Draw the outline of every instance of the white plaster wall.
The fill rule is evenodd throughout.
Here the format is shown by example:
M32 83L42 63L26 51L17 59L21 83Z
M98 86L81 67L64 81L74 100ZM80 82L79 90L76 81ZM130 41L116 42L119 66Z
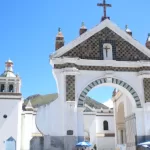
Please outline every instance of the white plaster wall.
M41 132L38 130L35 122L36 115L35 113L32 117L33 118L32 121L32 133L36 133L37 134Z
M144 108L144 112L143 110L144 116L144 121L143 125L145 126L145 135L150 135L150 102L146 103L145 102ZM141 113L142 113L142 112L141 111ZM143 116L142 115L142 117L143 117Z
M86 114L88 115L84 114L84 129L85 131L89 131L89 130L91 127L93 122L97 120L95 120L96 118L95 114L91 115L93 114L90 115ZM96 123L95 126L94 128L96 128Z
M148 120L144 121L145 117L144 118L144 113L143 109L137 109L135 115L136 113L136 125L137 135L140 136L144 136L146 133L146 125L147 121ZM149 124L148 125L149 127Z
M114 117L112 116L96 116L96 133L114 133L115 132L114 127ZM108 122L108 129L110 130L104 130L103 127L103 122L106 121Z
M64 105L65 99L65 83L65 76L61 73L56 71L54 75L56 82L58 90L59 97L56 100L49 104L44 106L42 106L38 109L36 117L36 124L41 133L45 134L43 135L59 136L63 136L65 134L66 136L64 120L65 119L64 116L66 112L65 111L65 103ZM60 89L62 90L59 90Z
M80 136L84 136L84 130L85 132L84 127L84 120L83 109L78 108L77 117L77 135Z
M97 145L96 143L98 150L114 150L115 148L115 137L97 137L96 140Z
M78 120L79 116L77 116L77 104L75 101L70 108L70 104L67 102L66 101L66 96L65 91L66 87L65 80L65 74L60 70L53 70L54 76L56 80L59 96L56 100L49 104L44 106L42 106L38 109L36 119L36 124L38 128L44 135L59 136L66 136L67 130L73 130L74 132L74 136L78 136L78 134L77 130L81 130L79 128L79 126L77 123L77 118ZM82 134L84 135L84 131ZM82 129L82 124L81 127ZM79 120L81 120L80 118ZM81 134L80 135L81 137Z
M91 125L89 129L90 137L90 141L92 145L96 144L96 120L95 118Z
M22 128L21 141L21 150L26 150L30 149L30 140L32 139L33 135L34 134L38 134L40 133L36 126L35 119L35 114L31 111L24 111L22 115L22 123L21 130Z
M16 150L20 150L20 137L21 123L20 125L21 119L21 107L22 101L16 100L11 100L3 99L5 100L0 100L0 148L1 150L5 150L5 142L8 138L13 137L16 141ZM3 116L5 113L7 116L6 120L5 118L4 120Z

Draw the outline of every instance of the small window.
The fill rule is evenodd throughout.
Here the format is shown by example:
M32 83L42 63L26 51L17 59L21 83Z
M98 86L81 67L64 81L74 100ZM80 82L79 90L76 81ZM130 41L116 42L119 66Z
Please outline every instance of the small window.
M13 92L13 85L11 85L13 84L9 85L9 92Z
M1 88L0 91L3 92L4 92L4 88L5 88L4 84L1 84Z
M108 130L108 123L109 122L105 121L104 120L103 125L104 130Z

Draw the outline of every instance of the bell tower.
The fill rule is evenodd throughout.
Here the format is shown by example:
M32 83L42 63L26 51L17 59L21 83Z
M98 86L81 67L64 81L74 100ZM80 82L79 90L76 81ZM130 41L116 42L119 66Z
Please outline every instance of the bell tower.
M10 59L5 62L5 68L4 72L0 75L0 145L1 149L5 149L6 146L7 148L11 141L12 142L11 145L17 149L15 150L20 150L20 144L21 122L21 118L22 102L21 85L21 81L20 77L13 72L13 63ZM14 140L9 140L9 139L13 139Z
M0 90L1 94L3 93L4 95L4 92L7 96L6 92L7 93L10 95L10 93L12 93L11 95L17 94L17 95L21 92L20 90L21 84L21 80L19 76L13 72L13 63L10 59L6 61L5 64L5 69L4 74L3 72L0 76Z

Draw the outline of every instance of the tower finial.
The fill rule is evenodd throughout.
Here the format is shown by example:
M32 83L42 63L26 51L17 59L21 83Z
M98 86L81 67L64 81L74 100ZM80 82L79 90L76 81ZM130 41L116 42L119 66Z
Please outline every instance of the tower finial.
M112 7L112 5L111 4L107 4L106 1L107 0L103 0L103 3L98 3L97 6L103 7L104 13L104 17L103 15L101 21L102 21L106 19L110 19L110 17L107 17L106 10L107 7Z
M146 42L146 46L149 50L150 48L150 33L148 33L148 36Z
M79 36L80 35L87 31L87 27L86 29L84 22L82 22L81 25L79 32Z
M13 63L9 58L5 63L5 71L7 72L11 71L9 72L13 72Z
M85 26L84 22L82 22L81 26Z
M132 32L128 27L128 25L125 25L125 29L126 33L127 33L131 36L132 36Z
M58 31L58 32L56 36L55 46L55 50L57 50L63 46L64 46L64 37L62 31L61 33L61 28L59 26Z
M59 26L58 31L59 32L61 32L61 28Z

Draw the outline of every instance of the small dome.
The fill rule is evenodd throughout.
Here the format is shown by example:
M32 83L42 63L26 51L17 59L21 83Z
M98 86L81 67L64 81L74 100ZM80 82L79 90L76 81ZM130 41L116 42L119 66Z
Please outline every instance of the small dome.
M12 72L4 72L4 73L0 75L2 77L16 77L16 75Z
M13 63L9 58L7 62L12 63Z

